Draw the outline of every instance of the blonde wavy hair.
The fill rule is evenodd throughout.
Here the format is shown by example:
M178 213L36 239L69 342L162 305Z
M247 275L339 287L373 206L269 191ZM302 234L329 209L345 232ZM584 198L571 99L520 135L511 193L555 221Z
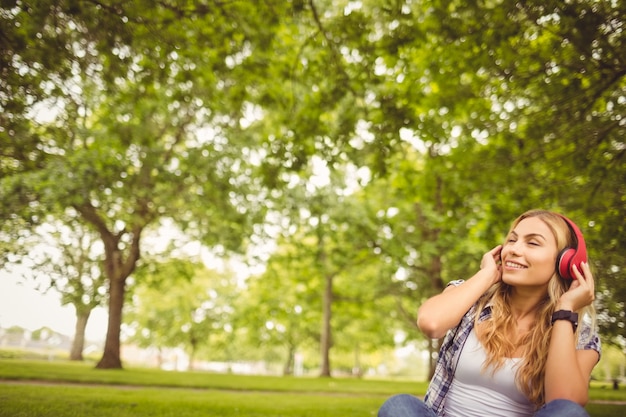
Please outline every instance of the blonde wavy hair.
M506 360L522 345L522 358L516 372L516 383L519 388L537 408L545 403L544 384L545 368L551 334L551 318L558 300L571 284L571 280L565 280L557 274L555 257L555 272L549 282L545 298L537 305L535 322L530 331L519 340L515 340L509 336L516 333L516 324L510 307L511 286L501 281L491 287L479 300L477 311L482 311L487 305L491 305L491 318L478 323L478 313L476 317L476 325L478 337L486 352L487 357L483 370L490 369L494 372L503 366ZM512 224L510 232L524 219L531 217L537 217L549 227L556 239L558 249L557 254L567 247L574 247L574 238L566 222L559 214L544 210L531 210L518 217ZM577 312L581 318L587 313L595 323L595 312L592 304Z

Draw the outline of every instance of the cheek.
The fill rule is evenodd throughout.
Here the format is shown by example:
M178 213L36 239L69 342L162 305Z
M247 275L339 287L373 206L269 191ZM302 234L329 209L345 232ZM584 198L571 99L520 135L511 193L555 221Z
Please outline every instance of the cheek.
M550 269L554 271L556 270L556 254L552 255L545 256L541 259L540 263L546 268Z

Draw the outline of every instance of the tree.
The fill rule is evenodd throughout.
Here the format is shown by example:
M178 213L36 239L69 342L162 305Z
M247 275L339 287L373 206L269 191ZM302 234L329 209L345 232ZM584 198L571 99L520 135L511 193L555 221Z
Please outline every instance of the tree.
M104 305L106 301L105 279L101 269L102 252L97 243L97 237L73 218L68 216L62 222L51 219L37 228L36 233L26 240L16 241L12 246L14 251L29 250L29 257L23 258L13 255L19 262L8 263L5 267L9 271L22 264L27 267L28 275L24 278L36 280L40 291L46 292L52 289L61 294L61 305L71 304L74 308L76 316L75 330L70 353L70 360L82 361L85 342L85 332L91 312L97 307Z
M302 242L295 241L293 246L280 239L277 243L278 247L268 260L265 272L247 278L245 288L237 299L235 307L235 331L242 343L257 348L252 351L263 354L259 357L253 357L249 359L274 359L278 354L278 359L282 364L283 375L292 375L294 371L295 357L297 353L310 347L319 345L319 331L321 319L321 311L319 299L313 279L311 266L308 260L300 257L297 252Z
M454 234L465 233L491 243L517 213L536 205L561 210L582 223L596 267L615 283L601 301L606 316L616 318L616 326L603 322L605 330L622 334L624 317L619 302L626 282L619 258L623 252L624 182L624 5L618 2L443 2L313 1L288 3L268 1L259 4L207 2L190 5L183 2L129 3L42 1L34 8L20 1L2 10L2 58L0 89L2 150L0 190L4 236L12 236L71 206L100 235L105 247L106 276L111 284L110 331L101 366L120 367L118 338L125 284L141 253L140 238L146 229L167 218L211 247L234 248L258 231L266 211L292 215L287 207L305 208L308 201L288 198L294 178L305 173L316 156L334 173L351 162L358 168L367 166L372 178L389 176L400 182L394 170L419 172L413 184L421 188L404 204L399 197L403 220L419 220L420 232L431 243L420 248L431 270L432 286L423 282L424 295L472 266L464 257L448 271L440 251L460 255L479 252L480 245L465 248L454 243ZM404 168L401 161L412 147L424 156L415 167ZM412 243L392 248L400 261L409 245L418 244L399 228L394 236ZM55 109L52 122L33 116L46 107Z
M271 6L249 10L250 5L235 3L210 9L200 6L196 9L164 5L145 8L139 3L112 6L90 3L71 4L50 2L33 9L21 3L3 15L14 43L7 45L13 61L5 70L33 74L33 85L51 87L32 91L18 79L10 78L4 85L8 99L2 106L17 109L11 118L25 120L33 102L56 106L57 115L53 121L3 131L3 142L8 143L3 165L5 169L0 190L4 200L12 202L2 209L15 227L27 227L40 221L42 213L61 214L70 206L100 237L104 247L104 272L109 284L109 321L103 356L97 367L121 368L119 353L120 329L126 282L140 258L142 233L163 218L169 218L208 245L225 250L237 248L250 232L250 226L262 218L262 209L251 196L260 185L249 181L254 165L254 145L241 127L245 108L245 75L239 71L250 50L264 49L271 33ZM41 65L43 58L55 55L54 66ZM51 39L49 33L63 34ZM22 27L31 37L22 35ZM62 54L54 55L60 46Z
M350 51L365 73L372 74L363 87L368 104L361 115L368 127L363 136L369 133L385 152L384 167L393 176L398 163L396 159L405 157L407 142L432 158L419 169L432 170L431 180L416 183L446 201L465 200L459 206L469 217L463 217L455 208L450 213L459 220L460 230L450 223L440 230L444 239L448 233L464 231L463 222L476 223L475 232L492 239L519 213L535 206L560 210L579 222L590 242L591 256L598 270L610 277L614 295L623 294L624 274L615 256L623 252L623 243L617 236L623 236L625 159L623 135L624 57L623 5L612 2L558 2L490 3L453 1L424 4L399 2L397 6L363 3L350 11L351 18L337 20L329 39L341 40L339 48ZM448 212L449 204L438 205L432 204L421 208L431 221ZM624 317L617 304L603 301L606 313L622 322ZM371 23L359 28L369 36L349 37L351 24L357 20ZM459 267L467 269L468 265L461 261ZM603 326L608 331L611 327L607 321Z
M365 353L393 340L390 334L395 327L384 326L389 316L386 312L381 316L379 308L385 305L385 301L377 297L377 284L388 271L384 259L380 259L377 253L378 224L375 215L381 200L371 201L371 195L361 195L358 186L345 173L351 168L336 164L333 170L325 170L322 161L314 158L302 178L291 177L289 193L285 193L294 211L285 210L277 215L277 249L269 258L267 272L260 277L252 279L249 289L256 299L261 297L264 308L252 307L259 310L261 321L258 326L261 331L287 347L288 357L285 369L290 370L292 358L300 344L305 344L312 337L316 340L320 351L320 375L327 377L332 375L331 350L336 346L354 352L361 351ZM264 329L269 322L272 329ZM363 329L372 331L369 335Z
M204 265L189 261L172 259L165 264L153 265L140 273L146 275L140 287L135 289L133 304L128 316L129 326L134 332L133 340L138 342L141 347L156 347L160 351L164 348L183 347L189 356L189 369L193 369L198 353L204 352L208 358L215 357L211 352L219 342L224 340L223 333L232 332L232 321L234 293L234 286L232 273L208 270Z

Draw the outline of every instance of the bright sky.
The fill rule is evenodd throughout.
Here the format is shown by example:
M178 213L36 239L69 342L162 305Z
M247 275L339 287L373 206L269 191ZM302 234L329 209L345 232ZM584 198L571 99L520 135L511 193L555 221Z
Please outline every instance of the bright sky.
M36 330L42 327L48 327L62 334L73 338L76 320L74 308L70 306L61 306L59 293L51 291L46 294L39 293L30 282L26 282L20 277L1 270L0 275L0 327L7 328L16 325L31 330ZM104 308L98 308L91 313L86 331L86 338L90 341L101 341L105 339L108 315Z

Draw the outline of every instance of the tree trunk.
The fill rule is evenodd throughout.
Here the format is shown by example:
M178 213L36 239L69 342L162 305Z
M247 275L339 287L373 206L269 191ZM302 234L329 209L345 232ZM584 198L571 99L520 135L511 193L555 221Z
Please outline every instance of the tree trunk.
M122 313L125 290L125 278L109 278L109 284L110 286L109 291L108 326L103 355L101 359L96 366L96 368L105 369L121 369L122 365L120 355L120 335L122 320Z
M294 368L295 350L296 350L294 345L289 343L286 361L283 367L283 376L287 376L295 374L294 373Z
M352 375L355 377L360 378L363 376L363 371L361 367L360 358L360 348L358 342L355 346L354 351L354 362L352 371Z
M162 347L159 346L157 349L157 365L158 369L163 369L163 363L164 363Z
M333 279L332 275L327 275L325 278L325 287L323 297L323 319L321 337L320 343L322 363L321 364L321 372L320 376L327 377L331 377L330 356L330 350L332 342L331 317L332 319L332 297Z
M88 321L91 312L92 311L88 309L84 311L80 311L77 307L76 312L76 321L74 338L72 344L70 352L70 360L75 361L83 361L83 353L85 341L85 332Z
M143 229L148 222L149 214L146 200L135 211L145 220L145 223L136 225L130 231L126 230L122 232L115 233L108 229L105 221L90 202L75 206L76 210L84 217L86 221L94 226L100 235L103 243L105 252L104 271L109 283L109 309L108 324L103 355L95 368L106 369L122 369L120 354L120 339L126 280L134 270L140 257L140 238ZM130 238L130 245L119 247L123 237ZM123 257L126 250L127 257Z
M442 344L443 338L438 339L429 339L428 343L429 365L428 380L431 380L434 375L438 354Z
M190 337L190 349L189 356L188 371L193 371L194 369L194 363L198 344L199 344L198 340L194 337Z
M187 369L189 370L187 371L194 371L195 367L194 363L195 361L195 352L196 350L193 346L192 348L189 357L189 361Z

